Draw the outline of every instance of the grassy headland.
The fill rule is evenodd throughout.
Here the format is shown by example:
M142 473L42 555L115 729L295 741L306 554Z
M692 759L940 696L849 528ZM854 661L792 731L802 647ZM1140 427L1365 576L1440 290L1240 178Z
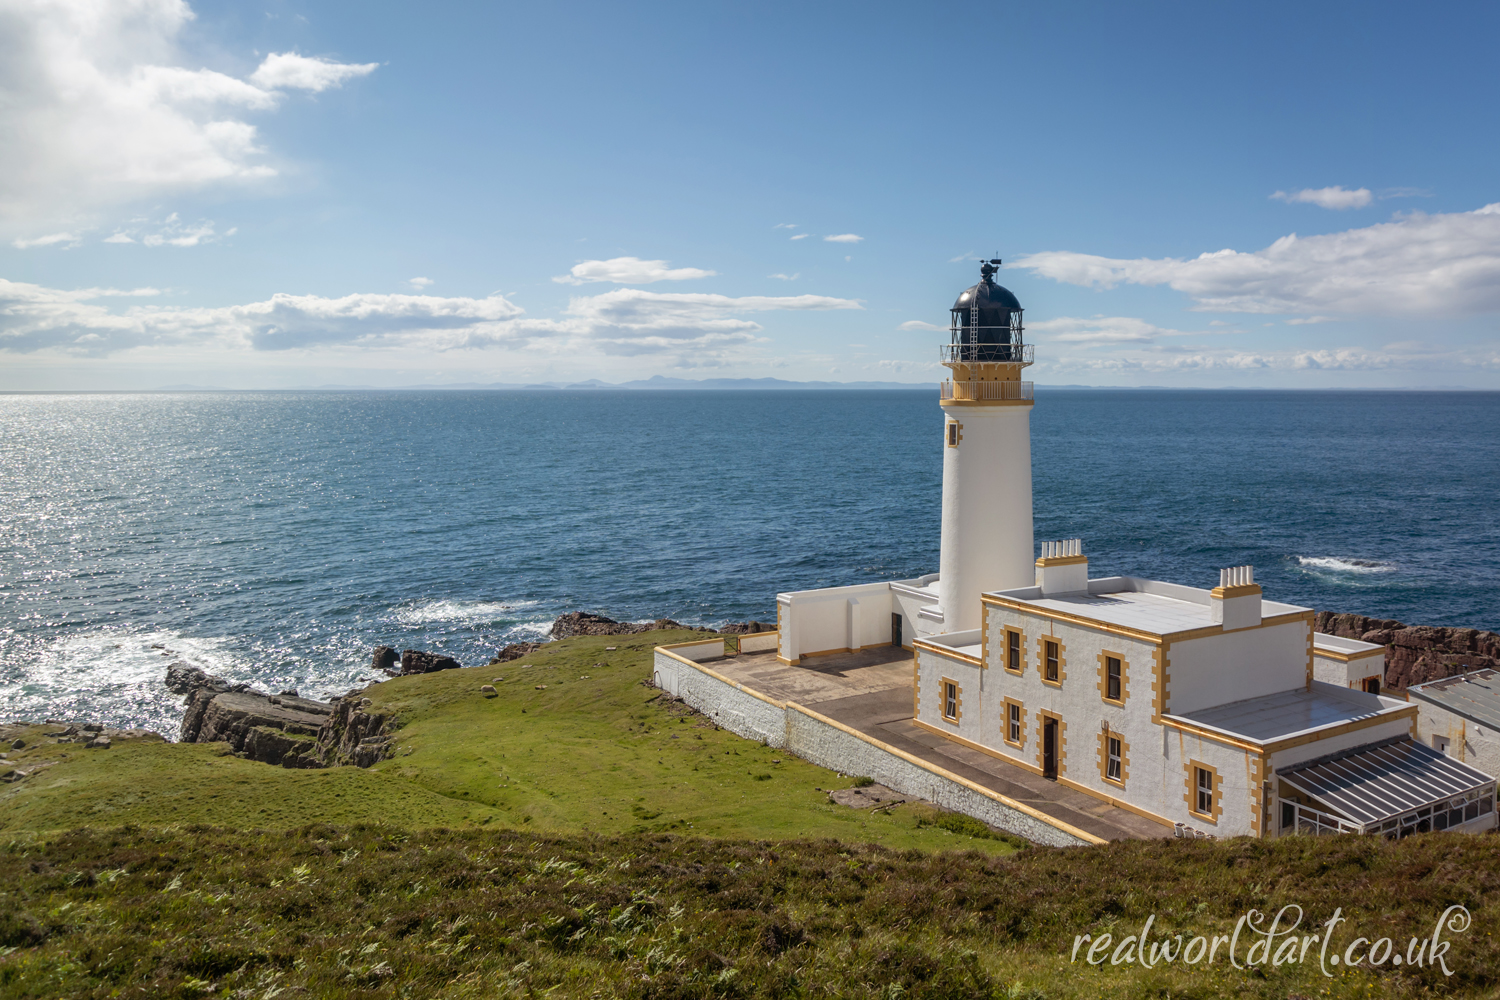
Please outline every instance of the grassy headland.
M405 828L509 827L552 834L615 834L668 831L732 838L832 838L904 848L941 849L962 846L1003 853L1014 849L1008 842L935 826L936 811L914 806L881 813L830 805L822 789L845 787L849 779L723 731L645 686L654 645L703 637L699 632L654 632L623 636L578 637L548 644L526 658L500 665L396 678L368 688L372 712L396 714L402 722L394 757L367 769L294 770L238 759L221 744L180 745L133 739L101 751L39 740L11 757L11 765L26 768L46 759L56 763L17 783L0 786L0 831L62 830L88 826L200 824L247 830L290 829L313 822L394 824ZM497 694L486 698L479 687L493 683Z

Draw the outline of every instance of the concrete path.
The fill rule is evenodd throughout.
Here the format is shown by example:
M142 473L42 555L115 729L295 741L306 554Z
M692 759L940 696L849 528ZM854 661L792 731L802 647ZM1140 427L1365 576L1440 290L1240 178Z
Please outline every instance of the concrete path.
M814 658L801 667L781 664L772 653L749 654L710 661L704 665L770 697L800 704L895 748L1097 836L1110 840L1173 837L1173 827L1119 808L1004 761L953 742L913 724L912 663L910 654L889 646L853 653Z

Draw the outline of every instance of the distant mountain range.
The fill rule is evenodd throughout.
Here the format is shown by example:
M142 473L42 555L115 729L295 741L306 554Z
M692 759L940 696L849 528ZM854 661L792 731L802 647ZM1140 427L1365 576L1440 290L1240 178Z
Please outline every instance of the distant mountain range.
M827 381L794 381L771 378L745 378L683 379L657 375L647 379L611 384L597 379L575 382L554 381L533 383L481 383L477 382L391 386L352 384L328 384L295 386L284 389L256 389L234 390L223 387L192 384L164 385L148 391L173 392L284 391L412 391L427 390L462 391L509 390L657 390L700 391L729 390L922 390L931 391L937 388L937 382L913 383L874 381L839 382ZM1213 389L1253 391L1246 387L1172 387L1151 385L1135 386L1096 386L1076 384L1038 384L1036 388L1043 391L1076 390L1155 390L1198 391ZM1411 391L1476 391L1466 386L1406 386ZM1306 391L1341 391L1325 387ZM1364 391L1395 391L1390 388ZM1342 391L1363 391L1356 387Z

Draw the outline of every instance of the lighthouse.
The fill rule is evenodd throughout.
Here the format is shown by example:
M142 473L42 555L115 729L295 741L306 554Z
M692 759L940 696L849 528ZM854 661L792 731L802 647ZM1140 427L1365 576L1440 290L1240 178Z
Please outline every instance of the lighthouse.
M1030 586L1034 581L1030 424L1034 383L1022 380L1023 369L1033 363L1033 349L1024 343L1023 310L1014 294L993 280L1001 260L983 262L980 281L959 295L951 310L950 343L942 346L942 359L952 376L940 387L940 405L944 415L941 544L937 588L944 632L962 631L981 627L981 593Z

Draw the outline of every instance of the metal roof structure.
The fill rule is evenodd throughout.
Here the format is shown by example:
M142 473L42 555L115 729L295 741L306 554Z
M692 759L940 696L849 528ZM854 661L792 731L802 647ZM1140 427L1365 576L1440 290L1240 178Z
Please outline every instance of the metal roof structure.
M1412 686L1407 689L1408 696L1438 706L1476 723L1500 731L1500 674L1489 667L1476 671Z
M1446 804L1450 800L1494 784L1495 778L1415 741L1406 735L1276 771L1277 778L1366 827L1438 803Z
M1337 725L1367 720L1382 715L1395 717L1408 707L1399 700L1314 681L1309 691L1300 688L1167 716L1263 744Z

